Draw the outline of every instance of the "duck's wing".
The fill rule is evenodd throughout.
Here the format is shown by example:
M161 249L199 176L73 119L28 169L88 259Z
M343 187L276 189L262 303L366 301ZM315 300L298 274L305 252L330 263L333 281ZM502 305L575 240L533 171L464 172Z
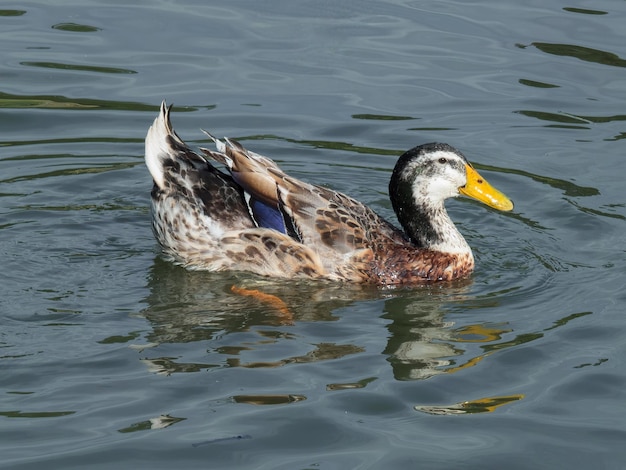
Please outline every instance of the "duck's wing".
M230 139L222 141L211 136L217 146L217 152L202 148L205 155L226 165L234 181L241 186L245 193L245 197L258 225L278 229L304 245L314 248L324 258L332 259L341 255L387 243L405 243L406 239L402 233L364 204L336 191L301 181L284 173L275 162L268 158L245 149L240 143ZM270 222L280 218L282 225ZM264 210L256 209L257 205Z
M284 218L277 204L277 188L276 181L271 172L283 173L277 164L271 159L247 150L237 141L230 139L218 140L205 131L208 136L212 138L216 145L218 152L203 148L202 152L211 159L219 162L227 167L232 178L242 190L249 213L255 223L259 227L271 228L282 233L287 233Z
M192 151L179 137L173 129L170 120L170 108L163 102L158 116L149 130L145 142L145 160L154 182L152 193L153 206L158 209L157 213L169 216L185 226L205 225L210 231L219 232L255 227L250 217L243 191L230 175L216 168L203 157Z
M213 271L230 270L242 270L272 277L304 277L315 278L326 277L327 273L317 253L285 234L267 227L259 226L252 217L245 192L231 175L216 168L202 156L195 153L180 139L171 126L169 109L163 102L159 115L150 128L146 138L145 155L146 163L154 181L152 192L152 224L155 235L165 254L176 262L191 269L205 269ZM278 214L282 225L282 215Z

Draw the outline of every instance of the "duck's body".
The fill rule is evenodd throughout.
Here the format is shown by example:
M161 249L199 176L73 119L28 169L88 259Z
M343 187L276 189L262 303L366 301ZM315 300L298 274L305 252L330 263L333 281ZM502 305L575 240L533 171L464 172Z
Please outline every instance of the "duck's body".
M363 204L339 192L300 181L287 175L271 160L247 150L235 141L213 139L218 151L202 149L203 157L188 148L171 127L168 109L163 102L160 113L148 133L146 140L146 162L154 181L152 196L153 231L165 254L186 268L216 271L231 270L246 271L269 277L326 279L383 285L413 284L466 277L474 268L474 259L470 248L447 215L443 201L462 192L501 210L512 210L512 203L483 180L458 151L445 144L429 144L412 149L401 156L394 170L390 184L390 197L404 231L397 228ZM228 172L218 170L209 160L217 161L226 167Z

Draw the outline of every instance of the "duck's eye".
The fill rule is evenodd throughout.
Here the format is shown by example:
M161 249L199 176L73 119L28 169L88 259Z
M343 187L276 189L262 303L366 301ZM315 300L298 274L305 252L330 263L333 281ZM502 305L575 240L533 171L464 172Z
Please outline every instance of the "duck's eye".
M438 159L438 161L440 164L444 164L447 163L447 159L444 157L442 157Z

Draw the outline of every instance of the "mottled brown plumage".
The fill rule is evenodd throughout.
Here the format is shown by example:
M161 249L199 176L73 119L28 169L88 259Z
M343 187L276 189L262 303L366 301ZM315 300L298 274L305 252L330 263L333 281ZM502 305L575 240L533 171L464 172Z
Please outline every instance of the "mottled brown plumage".
M286 174L270 159L249 151L235 141L213 139L218 150L202 149L203 157L188 148L171 127L168 109L163 102L159 115L146 136L146 162L154 181L152 193L153 230L165 254L178 263L191 269L247 271L270 277L325 279L384 285L399 285L458 279L468 276L475 265L471 250L446 213L443 201L461 192L502 210L511 210L512 203L483 180L459 152L446 144L428 144L411 149L399 158L390 183L390 197L404 231L397 228L363 204L339 192L298 180ZM219 162L227 171L218 170L210 161Z

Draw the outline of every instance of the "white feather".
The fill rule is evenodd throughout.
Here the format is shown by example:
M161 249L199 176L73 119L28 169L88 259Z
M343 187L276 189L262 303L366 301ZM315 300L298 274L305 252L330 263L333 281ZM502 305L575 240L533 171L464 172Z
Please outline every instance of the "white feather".
M145 141L145 161L154 181L160 188L164 188L164 178L162 166L164 160L169 157L169 146L166 140L168 133L165 114L167 109L164 101L161 105L161 109L159 114L148 131Z

